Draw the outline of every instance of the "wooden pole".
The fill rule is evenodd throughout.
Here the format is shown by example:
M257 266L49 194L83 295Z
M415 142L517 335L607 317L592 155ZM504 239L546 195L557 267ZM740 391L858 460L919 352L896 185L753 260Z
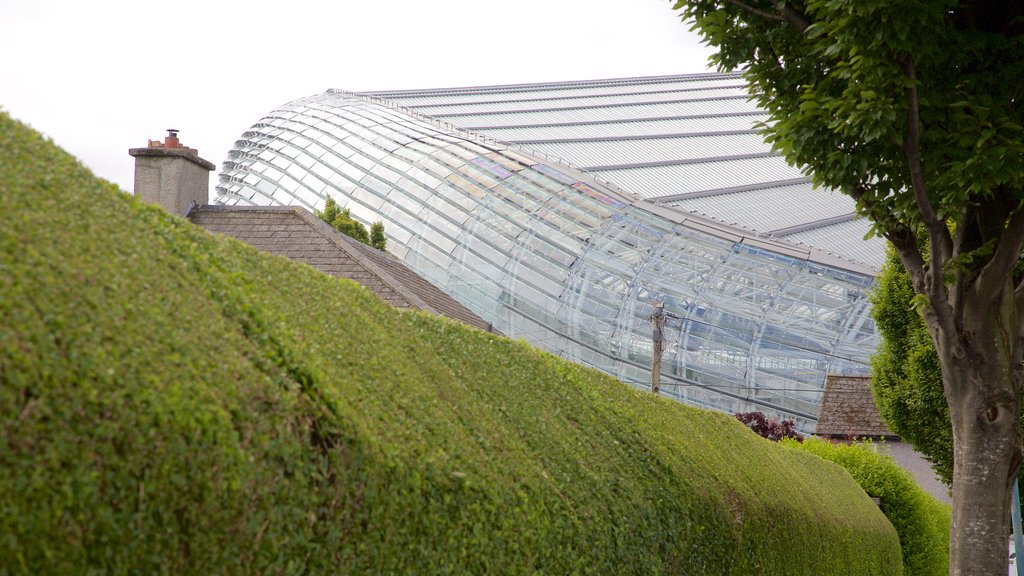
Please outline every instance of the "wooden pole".
M652 352L651 391L653 394L658 395L660 390L660 380L661 362L664 346L664 302L657 301L652 304L653 310L649 319L652 327L652 341L653 345Z
M1015 553L1014 557L1016 572L1017 576L1024 576L1024 564L1021 557L1024 552L1024 534L1022 534L1022 524L1020 508L1019 478L1015 479L1012 497L1012 503L1011 516L1014 535L1014 547Z

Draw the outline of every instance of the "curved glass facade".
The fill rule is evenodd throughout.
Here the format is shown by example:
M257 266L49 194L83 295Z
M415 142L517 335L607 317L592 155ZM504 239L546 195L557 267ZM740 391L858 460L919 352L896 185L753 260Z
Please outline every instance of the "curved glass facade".
M342 92L330 92L294 101L268 114L236 143L219 178L218 202L229 204L284 204L319 209L329 194L365 223L384 220L391 253L509 336L523 339L548 351L600 369L640 388L649 385L651 359L651 303L663 300L668 315L661 393L688 403L731 412L755 409L796 419L802 429L812 429L827 374L866 374L868 356L878 344L866 294L874 279L869 273L786 244L747 236L739 229L635 199L570 167Z

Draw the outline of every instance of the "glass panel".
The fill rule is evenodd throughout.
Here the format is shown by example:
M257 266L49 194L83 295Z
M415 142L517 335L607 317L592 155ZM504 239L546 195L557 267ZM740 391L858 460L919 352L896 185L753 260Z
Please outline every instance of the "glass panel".
M573 169L551 162L538 163L521 153L491 143L477 144L396 111L332 92L301 100L273 113L245 133L229 155L216 190L225 203L320 205L328 191L366 221L384 220L392 254L512 337L522 337L553 353L594 366L638 386L646 386L651 352L648 317L652 300L664 301L669 316L662 378L665 395L698 405L724 410L759 409L813 425L826 374L866 374L868 356L879 342L867 297L872 277L775 253L710 228L675 223L623 201L616 192L580 181ZM580 131L623 130L626 124L578 127ZM675 123L691 127L703 119Z

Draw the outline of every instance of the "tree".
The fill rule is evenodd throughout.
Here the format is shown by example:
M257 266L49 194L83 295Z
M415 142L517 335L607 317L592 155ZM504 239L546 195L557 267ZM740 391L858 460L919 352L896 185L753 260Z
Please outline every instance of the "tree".
M384 226L382 221L378 221L371 224L370 235L370 245L380 250L385 250L387 241L384 231Z
M873 316L883 341L871 360L871 389L881 416L891 430L925 456L946 485L952 484L953 458L953 443L949 412L943 390L941 370L937 353L922 316L913 306L915 295L910 277L900 262L894 250L890 249L871 298Z
M952 484L953 456L953 441L948 409L943 392L941 368L936 350L921 315L913 307L914 294L910 278L894 251L890 250L871 298L873 308L872 315L883 339L880 348L871 358L872 371L871 386L873 395L881 415L891 430L908 442L929 461L944 483ZM1021 426L1024 431L1024 413Z
M860 214L872 220L875 232L889 240L912 281L917 305L937 352L953 436L953 515L949 572L956 575L1001 573L1007 571L1006 540L1011 487L1021 462L1020 404L1024 349L1024 268L1018 264L1024 239L1024 39L1024 4L999 0L954 1L774 0L679 0L675 6L717 51L712 60L722 69L743 69L759 104L770 115L762 133L791 164L809 167L815 183L842 191L855 199Z
M342 210L332 198L328 195L323 212L316 211L316 216L344 234L361 242L384 251L386 244L386 239L383 222L375 222L372 226L372 235L362 223L354 219L347 208Z

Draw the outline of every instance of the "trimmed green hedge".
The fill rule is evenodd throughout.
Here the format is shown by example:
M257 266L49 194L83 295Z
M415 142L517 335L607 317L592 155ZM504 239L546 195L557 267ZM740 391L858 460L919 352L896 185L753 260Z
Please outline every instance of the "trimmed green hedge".
M903 555L905 576L945 576L948 572L948 562L951 513L950 507L937 500L917 485L910 473L901 468L891 456L880 451L877 444L861 443L850 445L834 444L822 439L809 438L803 444L788 440L783 443L794 449L809 452L840 465L850 473L868 495L881 498L881 509L899 534Z
M701 411L632 390L615 380L515 342L421 313L396 311L359 286L201 231L100 181L41 136L0 114L0 574L688 574L900 574L902 564L896 531L840 467L755 437L729 415Z

